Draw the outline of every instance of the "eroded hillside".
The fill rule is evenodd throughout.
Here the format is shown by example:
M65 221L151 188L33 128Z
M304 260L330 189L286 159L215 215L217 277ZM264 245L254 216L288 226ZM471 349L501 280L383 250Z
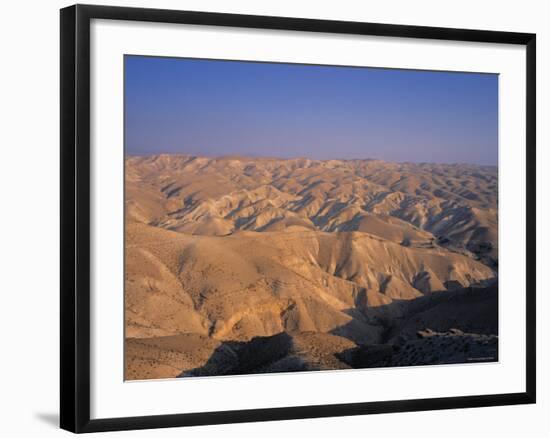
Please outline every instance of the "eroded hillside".
M135 379L234 373L326 369L418 363L449 363L469 354L447 346L448 353L426 355L437 359L405 359L403 348L408 344L427 348L433 343L415 339L420 331L430 329L443 333L432 339L483 352L485 339L475 335L497 336L497 302L496 283L498 264L497 206L497 168L465 165L403 164L369 160L332 161L261 159L238 157L213 158L162 155L149 157L131 157L126 160L126 277L125 282L127 378ZM385 356L381 359L373 353L382 345ZM452 329L461 330L452 335L444 334Z

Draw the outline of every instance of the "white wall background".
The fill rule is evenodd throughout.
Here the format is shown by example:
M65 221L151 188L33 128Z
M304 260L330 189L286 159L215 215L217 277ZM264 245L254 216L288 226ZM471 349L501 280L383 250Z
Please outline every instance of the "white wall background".
M4 436L60 436L67 433L57 429L58 407L58 357L59 187L59 85L59 28L58 9L71 3L62 1L34 1L4 3L1 16L0 119L0 200L0 424L0 434ZM464 0L457 2L393 0L381 1L231 0L179 0L143 1L105 0L98 3L104 4L347 20L515 31L537 33L538 77L538 264L538 400L538 405L293 421L117 433L117 436L169 437L173 436L204 437L228 436L255 437L307 436L314 437L344 436L348 434L423 437L547 436L550 431L550 379L544 374L549 362L550 323L543 319L550 301L543 294L550 285L544 271L550 268L550 257L544 249L550 245L550 234L544 225L550 221L550 206L544 202L550 190L550 173L543 173L550 165L550 155L543 146L549 142L550 129L544 122L550 118L550 43L549 8L541 1L488 1Z

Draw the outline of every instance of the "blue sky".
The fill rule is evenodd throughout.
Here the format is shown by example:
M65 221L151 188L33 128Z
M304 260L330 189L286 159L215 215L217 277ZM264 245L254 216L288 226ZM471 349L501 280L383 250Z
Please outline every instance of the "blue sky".
M353 159L376 158L391 161L432 162L459 162L496 165L498 160L498 76L490 74L460 73L267 63L131 56L125 56L125 123L126 153L130 155L141 154L176 153L214 156L231 154L288 158L297 156L318 159Z

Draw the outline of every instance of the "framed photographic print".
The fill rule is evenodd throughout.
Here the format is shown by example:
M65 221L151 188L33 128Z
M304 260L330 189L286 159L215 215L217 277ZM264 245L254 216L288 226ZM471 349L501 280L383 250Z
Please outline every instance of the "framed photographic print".
M535 38L534 34L179 11L78 5L61 9L61 428L76 432L86 432L535 403Z

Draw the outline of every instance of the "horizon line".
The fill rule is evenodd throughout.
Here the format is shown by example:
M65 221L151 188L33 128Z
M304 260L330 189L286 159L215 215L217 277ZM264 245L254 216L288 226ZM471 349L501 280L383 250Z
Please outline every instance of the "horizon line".
M413 164L420 165L424 164L459 165L468 165L482 167L494 167L498 168L498 163L494 164L487 164L468 162L449 162L435 161L431 162L427 161L398 161L386 160L378 158L329 158L325 159L311 158L303 156L286 157L274 156L247 155L243 154L203 155L179 152L144 153L129 153L125 152L125 158L142 157L177 156L195 158L222 159L236 159L240 158L262 160L280 160L284 161L301 160L306 160L319 162L340 161L377 161L386 163L403 164Z

